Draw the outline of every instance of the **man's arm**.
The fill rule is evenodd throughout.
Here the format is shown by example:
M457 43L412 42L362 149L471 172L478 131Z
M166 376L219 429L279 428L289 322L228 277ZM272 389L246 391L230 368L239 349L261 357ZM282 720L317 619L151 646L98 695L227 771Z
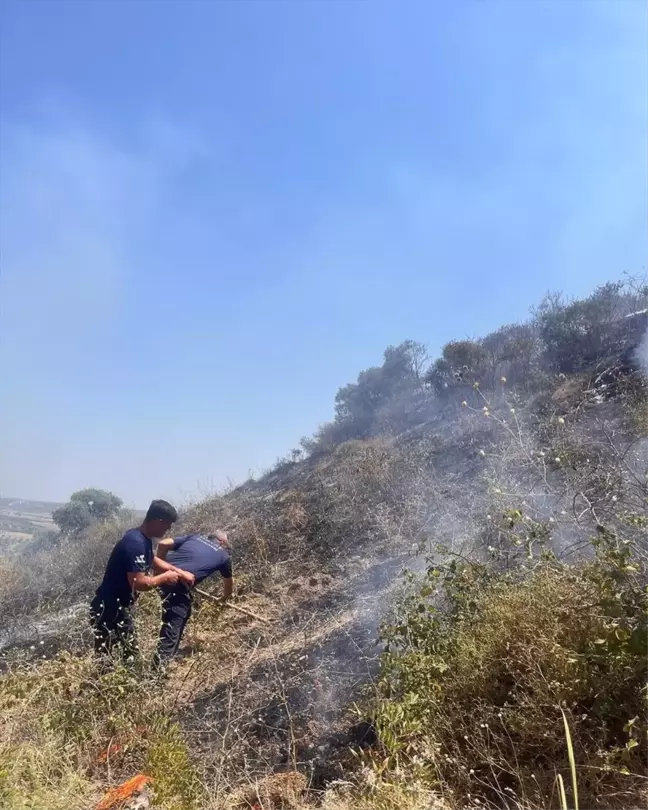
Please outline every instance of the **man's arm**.
M141 572L128 572L127 576L130 587L136 591L149 591L164 584L173 585L177 583L179 576L176 571L164 571L166 572L151 576Z
M166 561L166 556L169 551L173 549L175 542L173 538L165 538L158 543L153 560L153 567L155 571L162 573L172 571L178 573L178 579L191 588L195 583L195 576L191 573L177 567Z
M222 600L225 602L231 598L233 590L233 577L223 578L223 587L224 587Z
M155 551L155 557L161 560L165 560L167 555L169 551L173 550L175 542L174 538L164 538L158 542L157 547Z
M233 580L231 560L230 560L229 555L225 562L220 565L215 569L223 578L223 594L220 600L223 603L227 602L232 597L233 589Z
M128 583L131 589L135 591L147 591L164 584L173 585L177 583L179 576L176 571L167 571L152 576L147 573L147 549L143 539L127 534L123 539L122 556Z
M231 598L233 590L233 579L231 559L228 554L227 559L218 569L223 579L223 594L222 601L225 602Z

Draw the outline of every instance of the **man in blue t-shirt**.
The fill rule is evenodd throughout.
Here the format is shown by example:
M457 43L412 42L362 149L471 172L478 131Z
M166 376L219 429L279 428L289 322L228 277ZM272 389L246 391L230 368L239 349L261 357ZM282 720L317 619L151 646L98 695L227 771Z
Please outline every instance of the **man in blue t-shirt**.
M126 655L136 652L131 613L131 607L140 591L145 591L165 585L172 586L181 581L190 586L194 584L194 575L154 556L152 540L163 537L177 519L177 513L174 507L165 500L152 501L141 527L127 531L114 547L107 564L103 579L90 606L90 615L95 637L95 650L99 653L111 653L117 644ZM151 568L156 574L149 575Z
M161 588L163 600L162 611L162 623L155 661L156 665L168 663L177 651L192 608L192 587L214 573L219 572L224 580L223 602L232 596L233 582L231 561L227 535L222 530L206 536L195 534L161 540L156 551L158 557L193 574L196 580L191 584L179 579L176 584L166 583Z

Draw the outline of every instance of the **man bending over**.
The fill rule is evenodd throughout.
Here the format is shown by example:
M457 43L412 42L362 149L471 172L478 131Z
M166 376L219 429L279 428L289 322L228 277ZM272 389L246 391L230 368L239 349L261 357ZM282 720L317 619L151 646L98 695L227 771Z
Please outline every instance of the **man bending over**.
M179 579L176 583L164 583L160 589L163 597L162 612L162 625L155 661L156 665L166 665L176 653L192 609L193 587L218 570L224 580L223 602L232 596L233 583L231 562L227 535L222 530L205 536L195 534L160 541L156 553L159 558L192 573L195 578L194 584Z
M125 655L133 655L136 651L131 612L131 608L140 591L146 591L163 585L173 586L181 582L190 587L194 581L194 575L154 556L152 540L163 537L177 519L177 513L174 507L166 501L157 500L152 502L140 527L127 531L114 547L107 564L103 579L90 606L90 616L95 638L95 649L97 653L111 653L116 644Z

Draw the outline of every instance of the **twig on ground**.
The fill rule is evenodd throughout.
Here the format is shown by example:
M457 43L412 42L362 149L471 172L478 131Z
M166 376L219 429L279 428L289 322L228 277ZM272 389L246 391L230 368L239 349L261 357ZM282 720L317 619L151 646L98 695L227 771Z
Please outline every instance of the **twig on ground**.
M241 613L264 623L268 624L269 620L251 611L230 602L225 602L209 593L196 587L194 590L201 595L219 604Z

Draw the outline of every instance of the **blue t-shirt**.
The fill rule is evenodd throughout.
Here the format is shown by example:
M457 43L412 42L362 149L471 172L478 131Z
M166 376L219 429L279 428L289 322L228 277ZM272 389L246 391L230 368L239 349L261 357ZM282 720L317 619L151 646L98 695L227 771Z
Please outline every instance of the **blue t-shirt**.
M194 574L196 580L196 584L217 571L225 578L232 578L232 572L230 556L228 551L219 545L217 541L212 541L203 536L194 534L175 538L173 548L167 555L166 560L177 567Z
M140 529L131 529L118 541L110 555L102 582L97 590L97 596L107 601L118 601L122 604L130 605L134 599L134 593L128 581L128 573L145 573L152 568L153 556L152 541L143 534Z

